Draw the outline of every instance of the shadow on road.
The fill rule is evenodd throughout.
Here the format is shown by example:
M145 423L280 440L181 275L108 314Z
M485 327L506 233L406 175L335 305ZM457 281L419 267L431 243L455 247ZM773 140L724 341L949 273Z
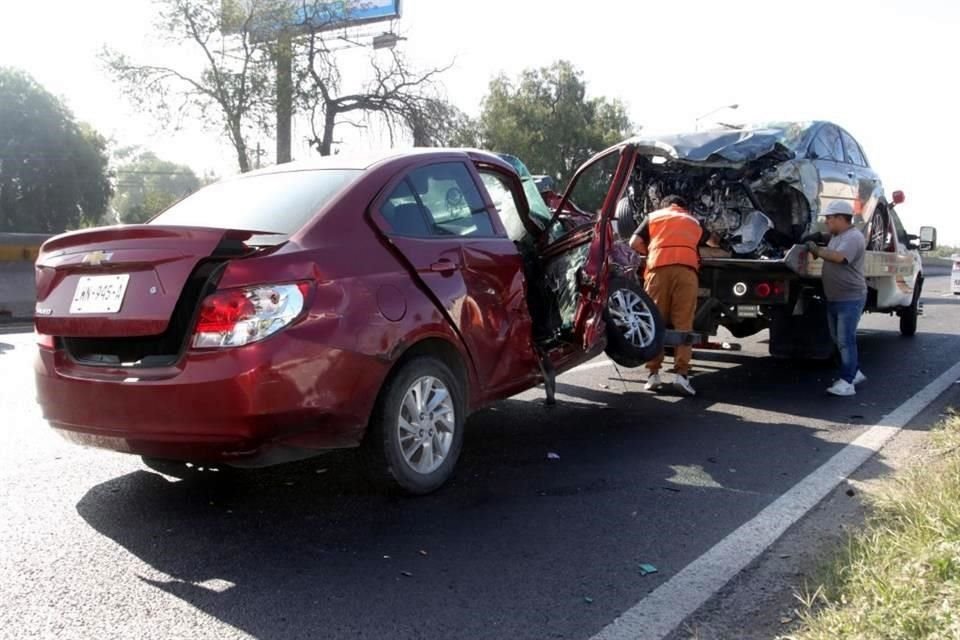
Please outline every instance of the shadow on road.
M76 506L84 521L156 570L142 580L257 638L339 637L366 638L505 638L588 637L759 511L845 445L822 440L817 429L797 424L760 422L706 410L706 403L683 406L702 420L677 420L677 406L645 394L562 385L560 393L582 400L562 399L558 407L545 410L539 400L508 400L476 414L469 423L463 459L454 482L434 496L415 498L381 495L361 478L350 452L244 475L225 493L145 472L129 474L92 488ZM659 574L643 577L637 567L646 561L659 567Z
M645 370L596 369L560 379L558 407L546 410L539 399L510 399L475 414L469 421L463 457L453 482L435 495L415 499L381 494L362 479L351 451L244 475L226 492L141 471L92 487L76 506L84 521L153 568L142 580L257 638L383 637L506 638L589 637L840 451L866 425L872 424L957 361L960 336L921 332L908 345L893 331L864 330L860 336L863 367L870 379L853 399L833 399L824 393L832 378L831 368L776 360L755 353L697 352L697 398L682 400L623 389L646 377ZM641 577L638 563L653 563L661 572Z
M0 342L0 355L3 355L5 352L13 350L15 346L11 344Z

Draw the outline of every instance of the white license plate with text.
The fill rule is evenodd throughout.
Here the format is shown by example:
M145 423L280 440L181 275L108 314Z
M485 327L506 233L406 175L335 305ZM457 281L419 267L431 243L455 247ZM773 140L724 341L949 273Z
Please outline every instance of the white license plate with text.
M79 279L70 307L70 314L117 313L121 308L129 278L129 274L84 276Z

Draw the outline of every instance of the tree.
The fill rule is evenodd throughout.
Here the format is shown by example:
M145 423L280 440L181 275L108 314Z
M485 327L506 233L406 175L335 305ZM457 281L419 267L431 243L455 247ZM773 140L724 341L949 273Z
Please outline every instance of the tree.
M153 152L134 149L120 150L116 155L122 161L116 169L117 179L117 192L111 204L121 223L144 223L158 213L197 189L201 186L201 181L189 167L160 159Z
M26 73L0 66L0 231L54 233L83 226L97 225L106 210L112 191L105 140L86 124L76 122L70 110Z
M309 115L313 134L308 140L323 156L332 153L336 128L344 123L365 126L348 117L381 117L393 133L395 126L405 126L425 139L433 139L434 132L426 130L427 114L443 107L436 91L435 78L444 69L412 70L398 51L371 53L372 79L353 91L342 92L339 54L344 48L361 46L349 38L346 27L333 34L327 29L343 22L353 11L368 8L363 0L159 0L158 30L175 44L186 45L197 54L197 70L189 71L160 64L138 62L121 53L105 49L102 57L127 94L140 106L157 115L165 124L178 123L188 117L222 130L234 147L241 172L251 169L250 140L253 135L270 134L275 117L278 61L292 55L296 84L294 91L297 106ZM275 26L288 25L284 35Z
M266 41L256 36L257 12L276 5L275 0L252 0L244 3L228 0L157 0L160 6L156 27L172 43L191 48L197 55L198 69L192 72L163 65L138 62L119 52L105 49L101 57L129 97L139 106L158 116L167 125L177 125L184 119L195 119L224 133L235 150L239 169L244 172L251 169L249 137L271 130L273 100L272 53Z
M481 142L477 123L457 107L441 99L436 99L424 103L421 108L404 117L412 135L414 145L426 147L480 147Z
M488 94L483 101L478 125L480 141L485 148L517 155L536 173L549 174L564 184L579 166L594 154L630 135L632 126L624 105L618 100L610 100L601 97L587 98L587 87L582 73L569 62L560 60L549 67L525 70L515 82L502 74L490 82Z
M440 97L437 77L451 67L413 70L403 55L394 49L380 52L374 50L369 59L372 78L356 91L343 92L341 72L337 52L343 49L332 48L323 32L311 31L303 43L298 44L299 56L303 61L299 68L297 90L300 106L309 112L313 135L309 142L322 156L331 155L335 141L335 130L341 123L363 128L364 124L349 118L355 114L363 118L380 117L393 135L396 126L403 126L411 132L416 145L429 146L441 144L446 133L441 123L454 117L454 108Z

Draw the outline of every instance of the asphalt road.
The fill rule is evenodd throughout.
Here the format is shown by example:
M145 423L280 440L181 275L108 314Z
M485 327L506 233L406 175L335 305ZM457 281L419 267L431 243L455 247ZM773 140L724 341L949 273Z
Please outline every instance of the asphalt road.
M895 317L865 317L860 338L864 372L870 377L855 399L831 399L824 394L831 371L766 358L765 336L743 342L743 352L698 352L695 400L653 395L642 391L643 372L596 364L561 377L559 407L545 409L539 392L525 393L477 414L469 421L463 460L452 484L433 496L414 499L379 495L363 481L349 452L245 475L227 489L174 480L146 471L135 457L79 448L60 440L38 419L32 379L32 335L0 333L0 636L7 638L589 638L820 465L882 417L960 359L960 297L948 296L946 276L927 280L924 317L916 339L900 338ZM652 563L659 572L643 576L639 564Z

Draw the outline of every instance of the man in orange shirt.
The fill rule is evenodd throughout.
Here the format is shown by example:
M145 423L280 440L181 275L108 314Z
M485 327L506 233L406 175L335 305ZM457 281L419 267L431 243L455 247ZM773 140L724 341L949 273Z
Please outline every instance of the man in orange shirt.
M661 209L650 213L631 238L630 245L636 252L647 255L645 274L645 288L657 306L665 322L677 331L692 331L698 298L700 258L699 247L709 244L716 245L717 238L703 227L698 219L689 213L686 201L681 196L671 195L660 200ZM692 346L679 344L675 349L675 373L674 388L686 395L693 397L696 393L689 379L690 363L692 356ZM646 365L650 373L645 389L655 391L663 384L659 373L664 359L663 351Z

